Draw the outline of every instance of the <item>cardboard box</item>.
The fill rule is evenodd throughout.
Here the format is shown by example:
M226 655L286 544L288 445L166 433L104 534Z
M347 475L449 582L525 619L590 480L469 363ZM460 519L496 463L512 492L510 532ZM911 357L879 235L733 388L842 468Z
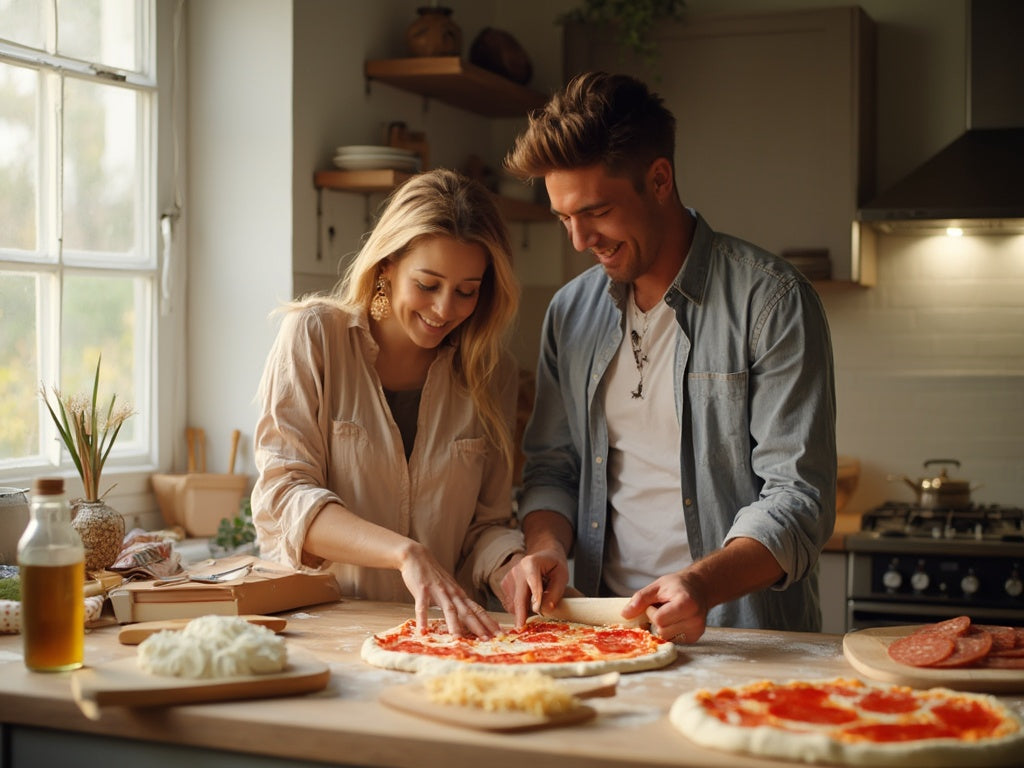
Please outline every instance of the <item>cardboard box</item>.
M179 475L155 474L151 478L158 506L165 521L170 526L181 525L189 536L198 537L214 536L222 519L232 519L239 514L242 499L248 489L249 479L248 475L236 474L191 473Z

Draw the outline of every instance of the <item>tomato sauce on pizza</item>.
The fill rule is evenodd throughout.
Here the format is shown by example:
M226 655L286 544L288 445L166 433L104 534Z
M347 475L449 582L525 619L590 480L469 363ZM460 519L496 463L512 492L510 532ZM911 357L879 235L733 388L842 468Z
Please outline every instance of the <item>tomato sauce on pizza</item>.
M758 682L743 687L696 691L679 696L670 712L670 720L684 735L705 746L766 756L853 765L884 764L889 760L908 765L936 765L951 760L958 765L1000 765L1024 746L1024 729L1018 719L996 697L958 692L942 688L916 690L902 686L870 685L854 678L825 681Z
M666 666L676 658L675 646L642 628L621 626L593 626L555 620L535 619L520 627L506 628L496 636L488 639L451 635L442 620L431 620L423 633L419 632L415 621L411 619L396 627L369 637L362 648L362 657L373 665L410 671L444 672L453 669L452 664L535 668L554 676L566 676L596 674L612 671L636 671Z

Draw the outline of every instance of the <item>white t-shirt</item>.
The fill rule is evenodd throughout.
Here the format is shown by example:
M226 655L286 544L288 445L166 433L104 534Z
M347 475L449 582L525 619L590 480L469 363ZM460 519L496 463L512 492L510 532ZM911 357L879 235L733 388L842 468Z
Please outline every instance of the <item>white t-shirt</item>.
M631 290L626 308L625 337L616 356L611 363L605 380L604 400L609 442L608 462L610 531L604 558L603 579L608 588L618 595L629 595L664 574L684 568L691 560L681 502L680 465L681 426L676 410L673 376L679 327L671 307L662 299L645 314L638 311Z

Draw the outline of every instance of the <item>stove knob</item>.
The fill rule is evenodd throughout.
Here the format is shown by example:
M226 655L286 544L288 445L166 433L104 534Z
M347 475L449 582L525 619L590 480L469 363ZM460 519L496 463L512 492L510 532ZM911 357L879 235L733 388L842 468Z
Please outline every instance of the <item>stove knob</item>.
M1005 592L1010 596L1015 598L1020 596L1024 590L1024 583L1016 571L1014 571L1009 578L1005 581L1004 586Z
M973 571L972 569L961 581L961 590L966 595L974 595L980 589L980 581Z
M920 592L927 590L930 584L930 576L923 570L916 570L911 577L911 586L915 591Z
M883 584L888 590L893 591L897 590L902 586L903 580L902 574L891 565L889 569L883 574L882 581Z

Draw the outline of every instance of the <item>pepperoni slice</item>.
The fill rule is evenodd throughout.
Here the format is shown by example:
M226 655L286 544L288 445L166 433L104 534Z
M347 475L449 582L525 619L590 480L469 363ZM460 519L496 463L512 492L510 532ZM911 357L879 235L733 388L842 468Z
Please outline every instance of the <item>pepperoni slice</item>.
M974 663L986 657L991 649L993 642L991 633L973 628L969 634L955 638L955 649L949 657L930 666L939 667L963 667Z
M917 667L926 667L936 665L950 658L956 650L956 640L939 633L918 632L898 639L888 646L888 655L896 662Z
M969 616L960 616L923 627L916 632L921 633L935 633L950 637L957 637L965 635L971 627L971 620Z
M992 648L992 652L1010 650L1015 648L1016 644L1016 632L1015 628L1007 626L988 625L974 624L975 628L989 632L992 636L993 641Z

